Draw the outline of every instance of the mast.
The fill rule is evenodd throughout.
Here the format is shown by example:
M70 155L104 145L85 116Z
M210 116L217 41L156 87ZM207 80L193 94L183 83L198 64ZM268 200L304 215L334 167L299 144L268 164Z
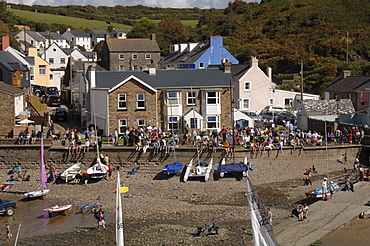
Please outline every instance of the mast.
M123 223L122 212L121 194L120 191L120 175L118 171L117 178L116 199L116 246L123 246L124 244Z
M301 103L303 103L303 60L301 60Z

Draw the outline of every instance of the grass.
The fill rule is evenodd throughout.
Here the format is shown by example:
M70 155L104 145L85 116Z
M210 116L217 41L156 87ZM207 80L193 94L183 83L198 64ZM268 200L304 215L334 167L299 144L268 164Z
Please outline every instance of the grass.
M33 22L51 24L55 23L58 24L64 24L70 27L71 29L80 30L90 29L95 30L107 30L108 25L105 21L91 20L81 18L66 16L56 15L44 13L37 13L29 11L16 9L10 9L15 15ZM183 25L194 27L198 24L198 20L180 20ZM126 25L112 22L112 26L118 29L130 29L133 27ZM157 25L161 20L151 20ZM64 29L59 31L64 32Z
M15 15L26 19L34 22L41 23L54 24L52 23L60 24L64 24L71 27L71 29L80 30L90 29L95 30L107 30L108 24L104 21L90 20L86 19L66 16L57 15L42 13L37 13L29 11L14 9L10 9ZM131 29L132 27L124 24L112 23L112 27L113 26L117 29ZM66 30L61 30L59 31L63 32Z

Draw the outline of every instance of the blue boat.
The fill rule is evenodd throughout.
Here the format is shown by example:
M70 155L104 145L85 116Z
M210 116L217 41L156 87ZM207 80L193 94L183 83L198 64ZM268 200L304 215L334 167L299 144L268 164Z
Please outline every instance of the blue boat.
M182 169L183 168L183 164L181 162L177 161L173 163L171 163L166 165L164 169L163 167L163 172L167 174L175 174L179 173Z
M305 193L307 197L318 198L323 198L328 195L330 194L331 188L329 187L328 186L326 194L324 194L322 188L317 188L313 190L309 191ZM336 183L333 184L334 192L340 189L339 185Z
M245 157L244 163L233 163L225 164L225 159L223 159L221 164L220 171L220 177L225 177L223 176L227 173L242 173L244 178L245 177L247 176L247 169L248 171L247 164L248 164L246 159Z

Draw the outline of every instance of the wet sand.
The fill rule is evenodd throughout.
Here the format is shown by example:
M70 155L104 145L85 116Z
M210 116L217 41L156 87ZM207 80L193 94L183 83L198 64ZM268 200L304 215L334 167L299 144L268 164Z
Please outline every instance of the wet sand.
M369 245L369 241L370 221L370 217L366 215L364 219L360 219L357 217L352 220L339 228L315 244L313 245L336 246L346 246L350 245L357 246L362 246Z

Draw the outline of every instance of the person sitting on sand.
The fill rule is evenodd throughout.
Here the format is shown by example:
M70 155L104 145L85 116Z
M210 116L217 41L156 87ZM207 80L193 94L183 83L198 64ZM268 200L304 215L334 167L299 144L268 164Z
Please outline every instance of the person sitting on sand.
M292 210L291 214L288 215L288 218L292 217L293 218L298 218L299 214L299 213L296 207L294 206L292 206Z

